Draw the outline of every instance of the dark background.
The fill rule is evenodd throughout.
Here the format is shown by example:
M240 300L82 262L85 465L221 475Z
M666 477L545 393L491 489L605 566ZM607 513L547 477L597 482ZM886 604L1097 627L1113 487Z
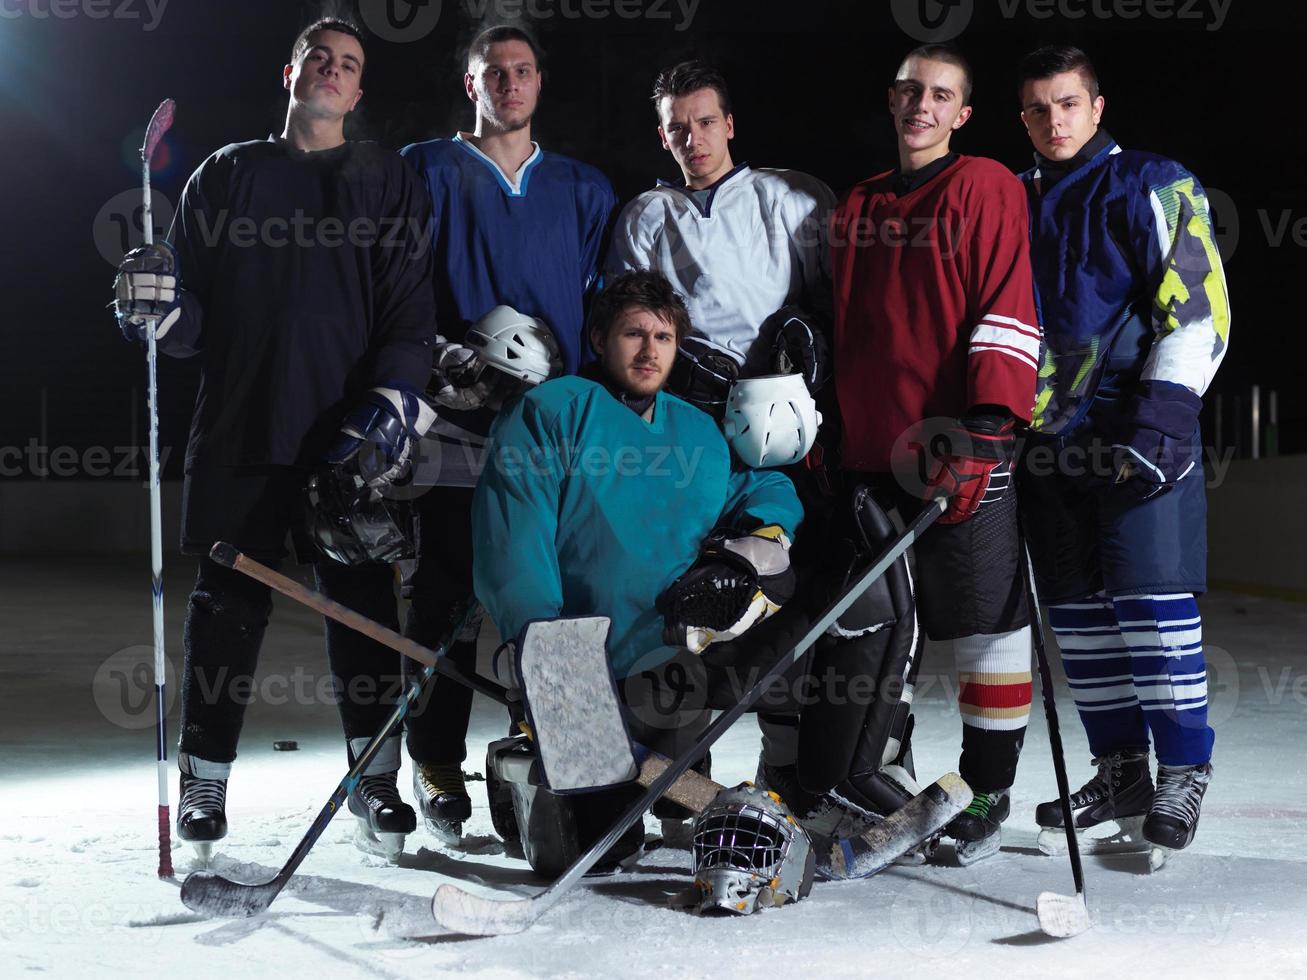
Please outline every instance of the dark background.
M96 0L84 0L71 17L54 16L48 0L7 0L0 21L0 110L3 253L3 346L0 350L0 446L131 446L145 443L144 354L123 341L106 309L117 255L139 239L139 147L146 122L163 96L178 100L178 121L156 160L155 190L174 203L189 173L218 146L281 131L287 101L279 77L297 30L321 13L351 12L351 5L243 0L170 0L152 31L145 0L97 0L119 17L93 18ZM1232 444L1237 411L1247 429L1249 386L1279 390L1280 451L1307 451L1307 398L1299 381L1304 317L1296 302L1307 280L1307 248L1293 241L1293 223L1307 220L1301 149L1307 11L1258 0L1230 0L1220 27L1211 0L953 0L959 17L972 8L967 27L955 40L976 64L975 114L952 144L963 152L992 156L1017 171L1030 165L1030 148L1017 114L1014 65L1024 51L1047 40L1080 44L1097 61L1107 103L1105 125L1122 145L1165 154L1187 165L1210 190L1226 260L1234 319L1232 346L1210 394L1222 394L1226 445ZM594 163L610 176L622 202L677 170L658 144L647 90L657 69L689 56L708 57L726 72L735 104L735 160L813 172L840 194L856 181L896 163L884 92L901 56L923 39L904 30L922 0L851 3L702 0L685 30L677 0L644 0L640 19L622 19L603 0L587 9L581 0L532 0L552 17L525 18L547 50L545 88L533 135L544 147ZM509 20L523 4L444 0L435 29L417 41L370 43L363 99L348 134L399 146L471 126L471 109L462 91L462 51L478 28ZM161 359L163 443L175 448L166 475L178 476L199 364ZM362 0L365 25L385 7L381 0ZM23 476L42 477L27 453ZM926 0L927 15L948 12Z

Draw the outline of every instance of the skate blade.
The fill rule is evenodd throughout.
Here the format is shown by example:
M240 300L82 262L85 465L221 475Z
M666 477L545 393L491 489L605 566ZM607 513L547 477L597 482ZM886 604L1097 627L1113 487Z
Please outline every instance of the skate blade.
M993 834L979 841L955 841L955 849L956 859L959 866L966 867L992 856L1000 850L1001 842L1001 828Z
M187 841L193 849L197 859L206 869L211 865L214 841Z
M439 843L451 847L458 847L463 840L462 823L448 823L424 817L424 823L427 830Z
M1144 852L1149 846L1142 836L1143 816L1104 822L1091 828L1077 829L1077 844L1083 856L1140 853ZM1067 843L1065 831L1062 827L1040 829L1037 842L1040 851L1051 856L1064 856L1067 852Z
M361 821L356 823L355 844L362 851L385 859L391 863L397 863L403 852L406 834L374 832Z

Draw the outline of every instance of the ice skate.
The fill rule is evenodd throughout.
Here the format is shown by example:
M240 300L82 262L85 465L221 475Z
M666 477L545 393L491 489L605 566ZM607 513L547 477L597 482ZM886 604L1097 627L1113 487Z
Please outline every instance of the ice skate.
M415 763L413 775L413 790L427 830L442 843L453 846L458 845L462 838L463 823L471 817L471 801L466 789L460 763L446 764Z
M1212 776L1212 765L1207 763L1202 765L1174 766L1159 764L1157 788L1146 818L1143 822L1143 835L1149 846L1149 871L1161 870L1172 854L1187 847L1195 836L1200 814L1202 801Z
M226 779L211 779L196 777L183 772L180 777L180 799L178 810L177 830L179 838L191 844L200 862L207 866L210 862L214 843L227 835L227 822L225 812Z
M1148 847L1141 834L1144 817L1153 799L1153 786L1147 752L1123 751L1093 760L1098 772L1071 797L1079 846L1083 854L1138 853ZM1038 804L1036 811L1036 821L1039 825L1038 847L1044 854L1061 855L1066 853L1067 846L1060 799Z
M1001 824L1010 814L1010 802L1009 789L988 793L977 793L971 804L946 827L944 833L955 841L955 851L958 864L965 867L991 856L999 851L1001 844Z
M357 820L355 843L363 851L380 856L393 863L397 861L404 848L405 836L416 829L416 817L412 808L402 801L397 789L395 772L362 777L358 786L348 797L348 808Z

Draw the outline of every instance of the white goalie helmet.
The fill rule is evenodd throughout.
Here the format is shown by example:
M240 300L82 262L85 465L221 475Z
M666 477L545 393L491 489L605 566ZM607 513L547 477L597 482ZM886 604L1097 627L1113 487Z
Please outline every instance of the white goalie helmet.
M538 384L561 373L561 359L557 342L549 328L542 320L519 313L510 306L500 305L493 309L469 328L463 343L474 350L485 364L531 384Z
M812 888L816 857L805 832L776 793L764 791L748 782L721 791L696 819L692 831L692 859L700 913L718 910L747 915L760 908L777 907L806 897Z
M822 418L800 374L762 376L736 381L728 396L722 430L741 462L753 468L785 466L800 461L812 447Z

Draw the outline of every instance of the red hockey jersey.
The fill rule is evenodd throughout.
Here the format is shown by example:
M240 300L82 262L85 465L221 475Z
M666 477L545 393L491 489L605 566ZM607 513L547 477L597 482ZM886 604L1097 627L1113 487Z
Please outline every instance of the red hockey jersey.
M836 312L834 367L843 425L842 462L847 469L888 472L892 461L909 463L915 438L904 437L923 420L939 417L955 419L977 404L1005 406L1019 420L1030 420L1041 344L1029 260L1029 233L1026 196L1020 180L994 160L961 155L939 173L900 197L895 191L892 171L856 184L832 216L831 260Z

